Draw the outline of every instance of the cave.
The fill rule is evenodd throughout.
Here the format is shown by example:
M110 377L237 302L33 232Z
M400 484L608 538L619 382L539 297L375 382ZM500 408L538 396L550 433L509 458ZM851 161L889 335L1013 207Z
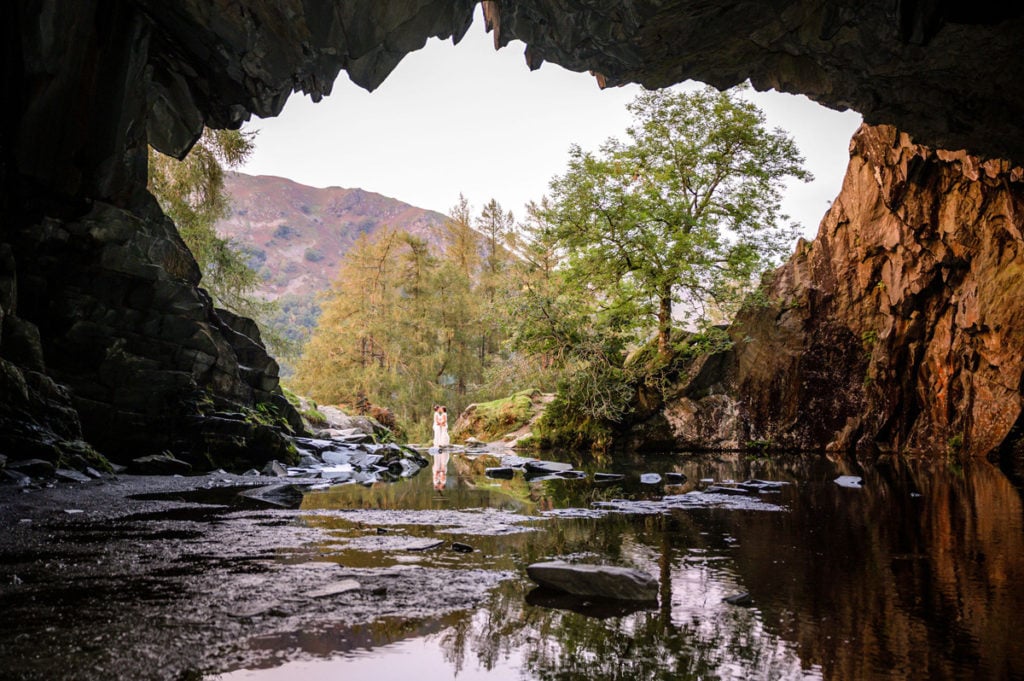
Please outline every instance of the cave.
M167 3L154 0L18 0L4 5L4 113L0 173L3 190L0 236L0 457L35 458L81 468L101 455L117 463L170 451L198 467L230 466L288 457L283 431L246 416L260 405L270 405L294 431L302 424L280 392L277 363L266 353L253 322L214 308L200 281L198 266L146 187L147 145L179 158L185 156L205 127L236 128L252 116L275 116L293 92L327 97L341 69L366 90L376 88L403 57L433 37L458 41L471 26L476 0L397 2L302 0ZM934 0L870 2L801 0L640 3L555 2L551 0L490 0L480 3L497 49L517 39L525 43L525 67L536 69L545 61L592 75L603 88L634 81L652 89L695 78L723 89L749 79L755 88L803 94L828 107L857 110L869 124L890 124L919 144L1024 163L1024 63L1021 59L1024 7L982 0L966 6Z

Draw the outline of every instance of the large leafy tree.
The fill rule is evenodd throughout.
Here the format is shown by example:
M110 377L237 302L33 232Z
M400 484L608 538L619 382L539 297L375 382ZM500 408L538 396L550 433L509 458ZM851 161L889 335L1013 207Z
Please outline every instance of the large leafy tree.
M634 119L625 140L610 138L593 154L573 145L566 173L551 180L551 202L544 214L554 242L566 256L566 276L579 290L588 290L598 306L593 312L604 318L611 328L628 329L641 334L656 325L659 352L670 353L674 314L699 325L710 320L709 307L728 315L739 303L755 277L787 248L796 230L779 210L785 178L810 179L793 140L782 131L767 129L763 113L734 90L722 92L707 88L689 93L666 90L641 94L628 107Z

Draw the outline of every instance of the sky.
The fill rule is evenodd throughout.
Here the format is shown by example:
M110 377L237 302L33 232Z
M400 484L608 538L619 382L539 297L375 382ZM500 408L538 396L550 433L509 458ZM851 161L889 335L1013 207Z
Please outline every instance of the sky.
M342 71L330 95L315 105L306 95L293 94L278 118L252 120L244 129L257 131L255 153L240 170L248 174L282 176L313 187L357 187L447 214L463 193L476 214L491 197L521 218L525 204L546 194L551 178L566 171L570 144L594 151L608 137L623 138L630 119L625 107L642 89L637 85L600 90L593 77L547 63L530 73L523 56L524 44L517 41L496 52L479 16L458 46L432 38L423 50L409 54L373 94L351 83ZM790 182L782 207L811 239L829 204L839 191L848 160L848 142L862 119L857 113L832 111L803 97L773 92L758 93L750 89L746 95L764 111L769 125L791 133L816 180L810 183ZM700 87L694 83L683 83L676 88Z

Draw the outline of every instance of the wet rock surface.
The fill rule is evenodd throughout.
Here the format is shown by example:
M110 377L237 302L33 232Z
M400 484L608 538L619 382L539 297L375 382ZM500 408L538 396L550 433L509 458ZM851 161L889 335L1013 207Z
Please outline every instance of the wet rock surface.
M108 475L85 482L33 478L29 487L0 483L0 659L3 679L192 679L237 670L242 678L301 678L316 666L323 678L369 678L399 658L404 666L430 664L446 677L472 673L475 655L483 678L578 678L576 660L548 660L537 653L572 644L590 662L622 642L625 627L637 654L609 660L603 678L684 678L689 664L748 678L804 679L808 669L839 661L855 678L890 678L892 665L877 670L867 661L911 638L913 650L899 658L901 669L925 653L941 678L1000 678L999 670L1021 668L1016 626L1022 599L1017 577L1024 573L1019 492L985 462L955 471L919 460L914 467L866 466L809 456L759 460L736 455L649 457L603 464L623 478L598 484L590 467L585 479L528 480L521 470L510 481L487 478L488 455L458 453L447 457L448 481L439 491L425 471L390 482L332 484L320 477L235 475L222 470L191 477ZM658 604L552 593L532 586L526 566L551 561L630 568L659 577ZM814 634L814 647L765 668L762 650L791 650L804 634L778 625L778 615L821 622L823 601L830 626ZM253 501L253 490L302 489L301 507L290 508ZM647 470L686 476L682 485L644 485L639 478ZM865 483L857 492L834 485L835 478L856 473ZM708 492L713 485L745 492L734 496ZM907 568L934 564L907 583ZM469 657L448 658L468 645ZM908 613L908 596L921 605ZM495 667L495 650L508 662ZM871 625L873 637L856 636ZM836 634L850 643L836 648Z
M253 637L302 631L312 635L344 621L348 625L390 617L429 617L478 605L505 573L473 567L434 569L413 564L381 569L351 568L326 559L321 548L330 533L302 521L299 510L248 507L236 493L268 489L249 477L220 473L202 477L125 476L92 485L63 485L23 493L12 485L0 485L0 521L10 528L0 538L0 597L5 615L0 626L0 657L4 662L4 679L174 679L223 666L227 659L255 666L268 653L244 644Z

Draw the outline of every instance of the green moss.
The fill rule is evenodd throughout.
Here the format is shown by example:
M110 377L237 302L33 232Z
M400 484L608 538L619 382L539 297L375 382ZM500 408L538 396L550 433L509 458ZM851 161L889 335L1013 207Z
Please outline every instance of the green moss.
M518 392L509 397L488 402L479 403L470 407L465 415L467 420L455 435L463 439L470 436L486 441L497 439L508 433L516 430L529 423L534 414L533 400L540 394L537 390L531 389Z
M327 417L314 406L304 410L300 410L300 415L312 424L322 426L327 425Z

